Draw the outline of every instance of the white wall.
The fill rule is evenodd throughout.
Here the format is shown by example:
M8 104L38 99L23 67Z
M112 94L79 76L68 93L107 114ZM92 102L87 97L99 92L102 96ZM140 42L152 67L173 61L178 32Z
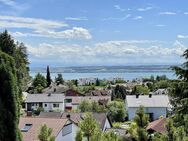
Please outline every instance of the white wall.
M64 135L61 141L75 141L75 138L76 134L79 129L79 127L73 123L71 124L72 128L72 133L65 136ZM62 134L61 133L61 135L62 135Z
M44 111L57 110L64 111L64 103L43 103L43 105ZM59 107L53 107L53 104L59 104ZM47 107L45 107L45 104L47 104Z
M153 113L153 117L155 121L157 119L161 116L166 117L167 112L167 108L163 107L157 107L149 108L145 107L147 108L144 107L145 113ZM135 115L136 112L138 108L134 108L130 107L132 108L128 108L128 119L130 120L134 119Z
M108 118L106 118L105 124L103 128L103 132L104 131L109 128L111 128L111 126L109 122Z

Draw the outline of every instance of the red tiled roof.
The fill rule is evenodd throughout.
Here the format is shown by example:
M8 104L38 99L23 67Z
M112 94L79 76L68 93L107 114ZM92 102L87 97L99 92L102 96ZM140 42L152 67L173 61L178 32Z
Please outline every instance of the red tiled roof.
M45 124L50 128L52 128L53 129L52 134L52 135L56 137L61 130L67 122L69 120L65 119L62 118L62 119L45 118L39 118L25 117L21 117L20 119L19 126L20 130L24 128L25 124L32 124L31 128L26 132L22 132L23 140L26 141L39 141L38 136L38 135L40 132L40 127Z
M159 133L163 134L166 133L166 125L167 119L165 118L161 118L159 119L154 121L150 123L149 124L146 129L148 130L152 130Z

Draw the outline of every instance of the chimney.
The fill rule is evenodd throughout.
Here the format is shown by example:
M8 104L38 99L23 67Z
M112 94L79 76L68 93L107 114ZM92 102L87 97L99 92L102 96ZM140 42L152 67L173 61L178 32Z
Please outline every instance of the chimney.
M153 97L152 96L151 92L149 95L149 98Z
M71 116L70 115L70 114L67 114L66 116L69 120Z
M136 98L139 98L139 94L136 94Z

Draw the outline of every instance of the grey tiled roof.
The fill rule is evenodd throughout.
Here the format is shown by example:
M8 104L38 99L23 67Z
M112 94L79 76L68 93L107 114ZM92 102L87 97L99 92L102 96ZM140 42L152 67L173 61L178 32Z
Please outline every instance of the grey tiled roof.
M138 107L142 106L147 107L168 107L170 106L169 101L169 99L167 95L152 95L152 96L150 99L148 95L139 95L139 96L137 99L135 95L127 95L126 98L126 103L128 107Z
M25 101L26 103L41 102L64 102L64 94L51 94L50 96L47 94L28 94L26 100Z

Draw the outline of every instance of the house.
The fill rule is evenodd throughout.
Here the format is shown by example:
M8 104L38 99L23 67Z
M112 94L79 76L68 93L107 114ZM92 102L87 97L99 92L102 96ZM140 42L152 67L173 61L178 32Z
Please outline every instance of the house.
M66 118L65 119L61 118L58 119L54 118L41 118L25 117L21 117L19 123L19 129L21 130L22 138L23 136L23 141L39 141L38 136L39 132L40 134L40 129L45 123L47 126L47 127L52 129L52 136L55 136L55 141L67 141L67 138L71 138L73 136L72 133L72 122L70 121Z
M74 129L72 134L73 134L72 138L66 140L69 141L73 141L75 140L76 132L77 131L80 129L79 126L79 122L82 120L84 120L84 114L86 113L63 113L62 116L62 118L67 118L75 124L72 124L73 128ZM98 123L100 127L100 128L103 132L107 129L112 127L112 125L109 119L106 114L107 113L91 113L93 114L93 118L96 119L96 120Z
M167 131L166 127L167 121L167 119L165 118L161 118L159 119L154 121L149 123L149 124L146 128L146 129L149 133L153 133L156 132L161 134L165 134Z
M28 111L37 110L39 106L40 107L44 109L44 111L64 111L64 101L65 97L64 94L28 94L26 99L25 101L25 105L26 111Z
M82 85L80 86L85 85L95 84L97 80L97 78L91 78L93 77L89 78L80 78L78 81L78 85Z
M72 89L70 89L65 92L65 96L84 96L84 95Z
M126 98L126 107L128 114L128 119L131 120L135 117L136 112L140 106L143 106L145 111L145 113L149 115L151 121L155 120L162 116L165 117L166 117L167 113L167 109L170 108L170 104L169 99L167 95L154 95L148 94L150 95L127 95Z
M157 89L157 90L153 92L153 94L158 95L162 95L167 94L168 90L166 89Z
M65 99L65 110L76 110L81 102L85 100L90 102L95 101L101 103L106 103L106 104L111 101L111 96L66 96Z
M39 116L41 118L46 118L50 117L55 119L59 119L60 118L69 120L73 123L71 124L72 128L72 136L67 136L66 141L75 141L76 132L79 130L79 122L83 120L84 120L84 114L86 113L65 113L53 114L50 112L41 112ZM99 125L101 130L104 131L110 128L112 128L112 125L107 115L105 114L107 113L91 113L93 114L93 118L97 121Z

